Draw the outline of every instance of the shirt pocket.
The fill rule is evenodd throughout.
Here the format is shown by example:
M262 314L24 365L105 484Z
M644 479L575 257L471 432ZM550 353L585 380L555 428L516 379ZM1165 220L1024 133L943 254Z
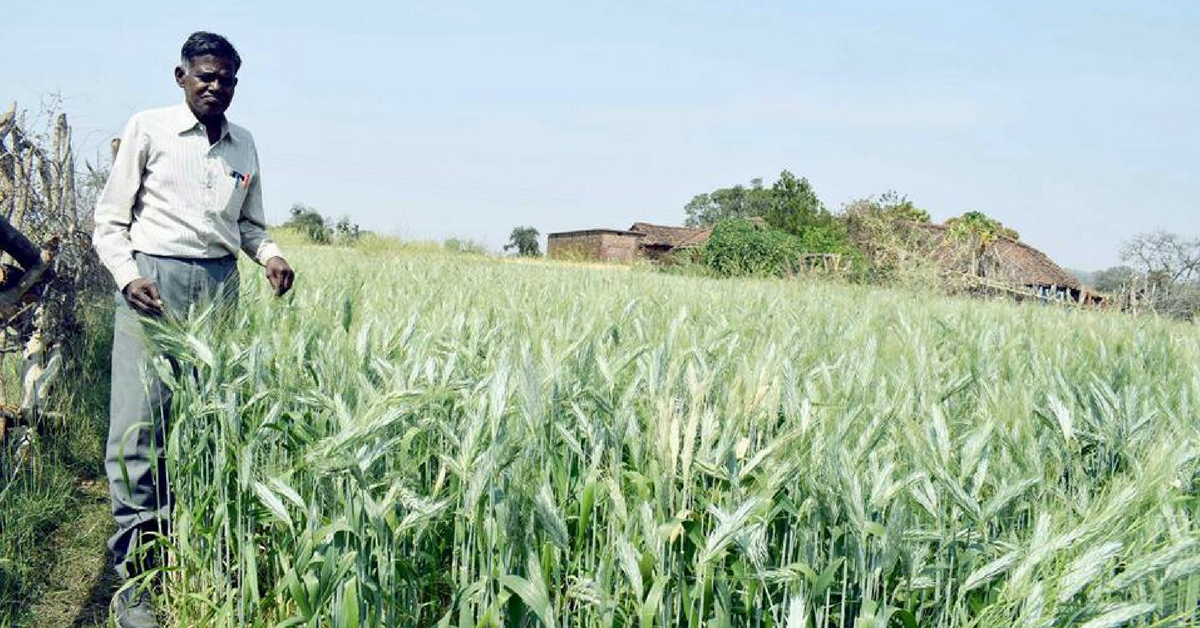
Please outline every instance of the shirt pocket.
M235 221L239 218L250 187L255 183L257 173L249 170L245 171L227 167L225 179L220 185L222 193L218 198L218 212L226 219Z

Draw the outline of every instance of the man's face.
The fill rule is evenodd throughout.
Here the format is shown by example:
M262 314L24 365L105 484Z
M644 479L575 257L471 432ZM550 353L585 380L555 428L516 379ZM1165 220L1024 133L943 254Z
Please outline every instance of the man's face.
M235 67L232 60L214 55L203 55L183 64L176 68L175 73L177 84L184 90L186 101L190 109L201 119L218 117L224 114L232 100L237 82Z

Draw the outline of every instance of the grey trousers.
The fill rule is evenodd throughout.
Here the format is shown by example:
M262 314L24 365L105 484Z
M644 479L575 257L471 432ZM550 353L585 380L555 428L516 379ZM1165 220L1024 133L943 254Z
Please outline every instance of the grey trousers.
M122 295L118 292L115 312L109 426L105 465L110 489L111 505L117 528L108 545L118 572L125 578L136 576L147 564L144 553L136 550L155 534L166 532L173 503L166 472L165 443L169 428L171 393L155 374L151 361L155 353L143 334L139 315L127 305ZM201 307L216 300L231 308L236 307L239 281L235 256L213 259L182 259L134 253L141 276L155 280L167 316L186 316L190 307Z

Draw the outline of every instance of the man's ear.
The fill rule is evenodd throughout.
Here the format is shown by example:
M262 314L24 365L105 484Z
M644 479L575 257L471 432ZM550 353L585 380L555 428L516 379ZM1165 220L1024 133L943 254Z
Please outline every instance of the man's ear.
M177 65L174 70L174 74L176 82L179 87L184 87L184 79L186 75L186 71L182 65Z

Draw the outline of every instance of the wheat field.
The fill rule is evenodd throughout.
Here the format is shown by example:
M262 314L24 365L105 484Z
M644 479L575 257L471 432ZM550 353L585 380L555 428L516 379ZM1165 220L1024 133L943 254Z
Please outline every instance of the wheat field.
M799 281L716 280L424 253L306 248L292 256L301 278L292 296L274 301L253 268L246 268L242 306L230 325L214 325L212 312L156 330L160 342L190 368L174 379L177 411L168 446L177 497L163 605L177 626L400 626L765 627L1169 626L1196 623L1200 589L1197 437L1200 408L1200 332L1197 327L1149 319Z

